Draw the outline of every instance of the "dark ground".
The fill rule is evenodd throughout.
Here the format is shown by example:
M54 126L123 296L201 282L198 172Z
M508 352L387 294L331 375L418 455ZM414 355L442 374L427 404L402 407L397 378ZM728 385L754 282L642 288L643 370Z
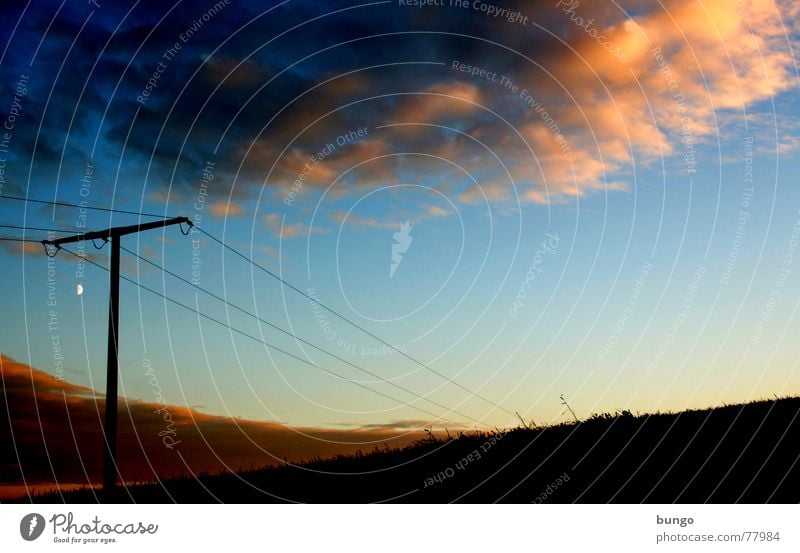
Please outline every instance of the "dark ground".
M466 502L619 503L706 503L797 503L800 499L800 398L794 397L683 413L634 416L629 413L596 416L584 422L540 428L519 428L503 432L430 438L403 449L384 449L355 455L309 461L301 465L262 469L232 474L207 474L167 480L159 484L143 484L121 489L117 501L200 503L219 501L229 503L289 501L319 503L395 501L418 503ZM98 501L94 491L89 489L34 497L34 501L81 503Z

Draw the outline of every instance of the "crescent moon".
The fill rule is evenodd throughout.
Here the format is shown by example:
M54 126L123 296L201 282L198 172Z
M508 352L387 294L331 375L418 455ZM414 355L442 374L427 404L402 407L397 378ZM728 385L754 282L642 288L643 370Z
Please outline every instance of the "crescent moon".
M79 283L76 287L76 292L79 296L83 294L84 290L84 289L83 285Z

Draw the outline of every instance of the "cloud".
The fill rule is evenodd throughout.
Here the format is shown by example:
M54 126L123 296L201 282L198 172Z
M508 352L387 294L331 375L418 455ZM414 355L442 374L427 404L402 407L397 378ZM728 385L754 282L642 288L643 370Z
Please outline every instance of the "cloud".
M306 237L313 233L316 234L322 234L327 232L327 229L320 227L311 228L303 222L285 223L280 215L272 212L261 217L263 222L272 232L276 238L285 238Z
M26 242L0 241L0 249L11 255L30 257L29 271L40 271L44 275L48 269L47 265L50 261L46 255L44 246L38 242ZM77 264L80 257L90 263L94 263L103 267L107 267L109 263L109 255L91 248L80 250L73 244L69 244L55 254L60 263ZM149 273L154 269L150 266L143 264L137 268L137 260L128 256L122 256L120 260L121 268L125 273ZM150 250L149 254L159 254ZM66 250L72 252L67 254Z
M176 244L178 242L175 239L162 234L158 234L160 235L156 235L155 239L165 244L172 245Z
M13 255L40 255L44 253L44 248L40 243L30 242L0 241L0 248Z
M151 480L172 476L280 464L284 459L294 461L372 448L372 443L385 441L392 446L400 446L420 438L420 433L406 434L388 429L335 430L322 428L293 428L281 424L204 414L193 408L121 398L119 409L119 460L121 474L126 481ZM12 413L13 417L2 416L0 431L7 445L0 452L0 485L18 490L23 481L42 483L86 484L99 482L102 469L102 442L101 423L104 407L104 396L89 388L71 383L4 356L0 356L0 372L3 389L0 402L3 413Z
M235 202L229 201L212 202L209 207L209 213L216 218L222 218L237 217L245 215L247 213L244 207Z
M449 217L454 212L435 205L422 205L408 212L396 212L387 216L382 220L375 217L363 215L354 211L347 212L342 210L336 210L330 213L331 220L338 225L345 225L357 229L380 229L397 231L403 221L409 221L413 226L429 219L437 219Z
M434 217L447 217L453 213L438 206L429 206L427 210L427 214Z
M429 421L418 419L407 419L405 420L396 420L385 423L378 423L362 425L359 428L363 430L421 430L426 428L430 429L432 423ZM462 427L452 427L458 429Z
M347 212L338 210L331 213L331 220L340 225L345 224L355 228L388 229L396 230L398 226L397 221L381 221L374 217L364 216L354 212Z
M419 94L404 97L400 105L393 113L392 120L399 122L427 123L439 121L456 116L461 117L467 116L480 109L480 105L483 101L481 93L477 86L471 83L452 81L454 82L441 83L430 86Z
M471 186L458 195L458 201L467 204L474 204L482 202L505 202L511 197L512 191L512 183L507 179L496 179L486 182L480 182Z
M259 246L258 251L273 258L278 256L278 251L274 248L270 246L266 245L263 245Z
M167 204L171 202L178 204L182 203L179 195L175 192L171 190L158 190L148 193L146 196L147 199L152 202L162 204Z
M232 58L216 57L207 60L203 68L202 78L207 79L209 83L214 85L221 84L230 88L236 88L251 87L263 83L266 77L266 73L265 68L259 65L251 59L240 60Z
M721 0L688 3L675 0L642 12L630 19L613 18L601 5L580 4L575 13L587 20L593 17L606 38L628 56L623 62L580 28L567 27L574 51L562 51L553 57L551 82L530 88L546 107L549 116L570 144L569 155L557 148L556 134L541 114L523 127L523 132L541 162L541 168L523 165L524 172L533 175L537 190L546 189L551 196L578 195L602 189L610 182L612 190L628 188L619 180L635 159L644 165L661 156L684 155L687 140L699 147L716 133L715 118L721 110L741 110L791 89L796 80L780 22L780 7L766 0L737 3ZM545 197L535 190L523 195L538 202Z
M662 155L682 170L688 135L704 161L713 162L718 120L729 114L751 113L773 98L781 99L798 84L790 47L799 46L800 11L792 0L723 0L607 3L579 2L570 14L555 2L511 0L503 6L535 18L545 29L503 21L468 9L410 9L397 5L376 6L316 19L329 9L317 2L280 9L265 18L251 5L225 11L224 19L207 26L169 64L152 96L143 106L135 101L169 46L197 15L198 6L180 5L156 26L163 13L136 9L129 24L123 25L95 66L96 55L124 13L105 9L79 34L85 13L68 3L53 22L37 57L38 77L25 100L24 115L43 124L15 128L14 147L20 158L7 168L8 182L60 182L59 195L76 197L81 173L96 143L96 182L114 180L121 159L120 188L159 202L166 201L165 189L186 199L196 196L201 168L212 157L217 163L209 201L219 203L231 195L240 206L270 186L281 200L303 175L298 200L342 177L331 194L336 197L436 174L445 174L458 188L452 196L468 203L483 200L470 177L484 184L492 202L513 202L517 195L527 202L565 201L607 189L628 190L635 166L654 166ZM53 14L33 8L8 49L7 64L12 75L23 72ZM511 78L519 88L516 93L496 82L451 69L452 59ZM261 48L264 38L314 17L314 30ZM59 71L59 55L77 38L67 71ZM777 140L780 152L795 151L798 139L793 134ZM337 138L366 127L368 134L339 145ZM493 154L505 162L518 186L517 194ZM310 161L329 145L335 146L319 163ZM576 18L593 22L594 34L576 23ZM375 33L376 21L387 37L363 38ZM91 200L108 200L97 187ZM604 44L611 44L626 56L615 56ZM35 155L34 174L24 173ZM469 173L469 177L452 168L448 160ZM423 26L427 33L401 33ZM9 97L12 79L0 91ZM653 54L659 48L666 66ZM480 140L488 151L468 138Z

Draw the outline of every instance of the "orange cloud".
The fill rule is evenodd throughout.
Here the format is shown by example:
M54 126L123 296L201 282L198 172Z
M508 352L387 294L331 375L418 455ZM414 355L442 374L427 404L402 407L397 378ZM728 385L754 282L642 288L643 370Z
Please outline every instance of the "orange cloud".
M530 96L526 99L495 82L451 72L421 81L368 78L357 73L334 80L304 97L302 109L293 105L247 152L243 176L263 178L275 164L268 183L286 193L304 173L302 187L328 185L345 175L331 194L335 196L397 182L398 175L439 173L460 184L455 197L465 202L482 201L481 189L469 180L480 181L491 201L513 201L512 184L491 154L496 154L510 170L520 198L528 202L564 201L606 189L627 190L635 167L655 165L662 156L669 158L668 170L694 171L694 166L682 158L691 156L702 164L700 146L711 143L731 113L741 120L744 107L752 117L755 105L792 89L798 82L789 47L794 45L800 19L800 9L790 0L704 0L700 2L669 0L659 3L637 3L628 13L606 2L576 3L575 15L595 24L591 34L555 4L538 6L540 20L566 41L519 27L508 27L508 44L536 62L514 55L490 57L488 45L472 52L470 62L512 78ZM398 126L371 130L364 140L336 148L304 174L311 158L362 118ZM788 136L776 145L781 152L800 148L798 141ZM377 98L346 108L341 107L355 94ZM491 153L484 151L467 136L481 141ZM504 117L508 124L491 115L484 107ZM512 4L525 12L528 5L518 1ZM470 176L452 170L448 160ZM298 227L291 232L302 235L305 229Z
M427 123L441 120L447 117L458 116L463 116L478 110L483 98L480 91L474 84L457 81L447 83L437 84L428 88L421 94L402 97L404 101L393 113L392 120L398 122Z
M212 217L219 218L238 217L246 214L246 210L238 203L225 201L219 201L210 204L209 211Z
M44 249L41 244L33 242L24 242L2 241L0 245L6 252L18 255L35 255L44 253Z
M472 186L467 189L458 196L459 201L469 204L474 204L484 202L503 202L507 200L511 197L511 183L507 180L494 180L486 182L482 182Z
M124 481L149 481L181 474L185 475L270 465L373 448L374 443L386 441L392 446L404 445L420 437L418 432L407 433L398 431L408 425L394 422L392 428L337 430L321 428L293 428L277 423L238 419L201 413L190 407L122 399L119 406L119 467ZM4 356L0 356L0 374L2 383L0 432L6 445L0 453L0 494L19 492L24 483L58 483L67 488L81 484L90 485L99 482L102 469L102 443L101 422L104 409L104 397L92 389L65 381Z
M429 206L426 212L429 215L433 217L447 217L451 215L453 211L446 210L438 206Z
M627 62L614 55L598 41L577 29L571 44L576 51L561 53L552 65L554 81L548 86L531 87L544 97L552 116L572 145L572 156L561 156L545 133L539 132L541 121L527 127L525 133L536 153L542 154L544 170L536 178L537 185L555 194L573 195L603 188L604 179L631 165L635 156L639 163L647 163L663 155L682 154L686 137L696 145L708 140L717 130L715 118L720 110L740 110L785 91L794 85L795 77L780 18L781 8L769 0L688 2L673 0L624 22L602 28L604 39L617 46L627 57ZM586 19L610 17L601 7L587 4L576 11ZM568 102L562 85L575 100ZM532 193L528 197L543 198L542 194ZM611 188L625 188L617 182Z

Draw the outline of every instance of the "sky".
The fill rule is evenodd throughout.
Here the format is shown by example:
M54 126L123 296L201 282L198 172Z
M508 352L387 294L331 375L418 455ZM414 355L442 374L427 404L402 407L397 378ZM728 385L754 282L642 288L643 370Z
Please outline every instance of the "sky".
M792 1L468 2L249 2L4 2L0 35L0 170L0 218L2 235L33 240L181 216L195 224L133 234L123 238L120 326L120 394L139 405L161 404L214 421L246 421L259 429L306 429L368 443L429 429L506 427L520 417L542 423L569 420L561 395L581 418L604 411L673 411L798 393L800 279L794 262L800 236L800 128L797 63L800 7ZM109 246L97 241L77 246L50 259L36 242L0 241L2 304L0 343L5 378L22 370L84 398L105 390ZM18 201L10 196L80 205L84 208Z

